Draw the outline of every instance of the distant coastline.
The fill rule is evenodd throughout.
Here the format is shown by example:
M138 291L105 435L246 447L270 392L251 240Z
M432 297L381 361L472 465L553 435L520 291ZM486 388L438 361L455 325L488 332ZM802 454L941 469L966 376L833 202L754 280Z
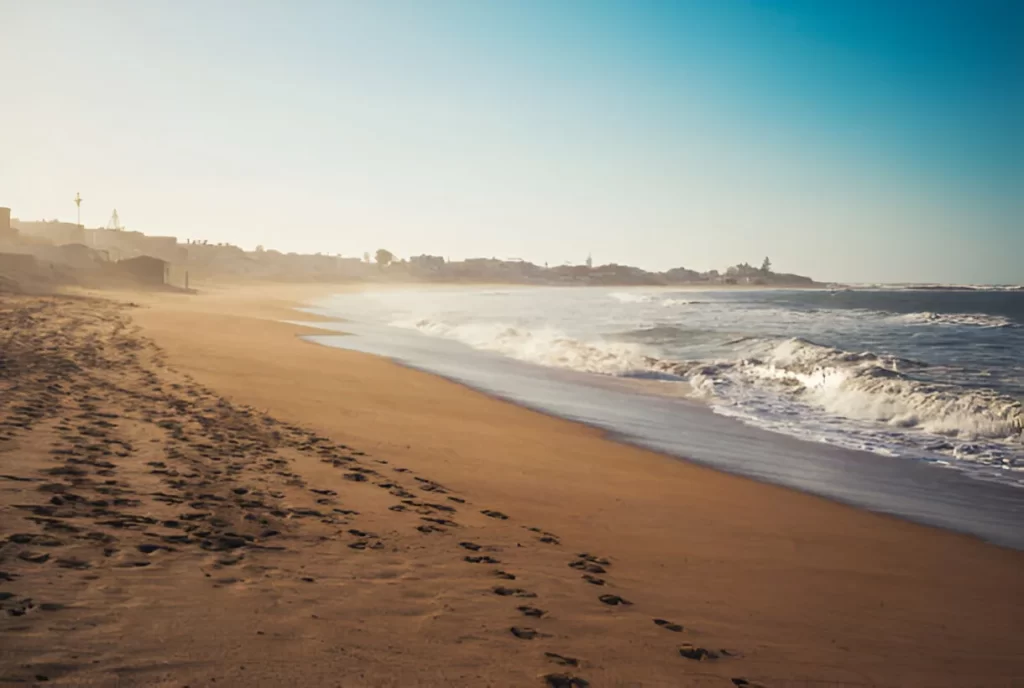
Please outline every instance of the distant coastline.
M138 279L150 286L189 287L189 280L244 280L346 282L386 282L474 284L682 287L826 288L831 286L806 276L775 271L768 256L758 267L745 263L703 272L683 267L657 272L615 263L595 265L589 256L583 264L549 266L518 259L476 258L454 261L442 256L422 255L402 259L384 248L358 258L338 255L287 253L259 246L251 252L230 244L178 239L173 236L153 236L119 227L94 228L58 221L22 221L12 217L0 231L0 272L20 273L8 277L100 286L105 282Z

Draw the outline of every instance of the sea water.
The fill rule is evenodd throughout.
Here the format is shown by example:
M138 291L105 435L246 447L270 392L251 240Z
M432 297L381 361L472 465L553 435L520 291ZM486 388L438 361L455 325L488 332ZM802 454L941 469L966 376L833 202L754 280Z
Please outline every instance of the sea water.
M1024 291L1009 289L970 290L858 289L842 291L616 289L610 288L429 288L343 293L317 303L311 311L345 321L334 327L354 337L312 337L322 343L378 353L529 406L606 429L623 439L732 472L809 491L838 500L977 535L1002 544L1024 546Z

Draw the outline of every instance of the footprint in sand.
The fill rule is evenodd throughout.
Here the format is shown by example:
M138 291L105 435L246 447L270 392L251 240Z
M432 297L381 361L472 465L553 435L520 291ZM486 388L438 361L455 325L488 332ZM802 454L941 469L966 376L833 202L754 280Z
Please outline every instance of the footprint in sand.
M403 501L404 504L421 509L428 510L419 512L422 513L429 513L429 510L436 510L448 513L452 513L457 510L453 507L442 504L426 502L419 502L409 499Z
M55 538L49 536L29 533L16 533L9 536L8 541L17 544L33 544L39 546L53 547L62 545L63 543Z
M507 520L509 517L502 512L493 510L486 509L481 511L482 514L491 518L502 520Z
M582 577L585 581L594 585L602 586L605 585L605 580L601 578L588 574L584 574Z
M518 638L526 640L531 640L540 637L552 637L548 634L542 633L533 628L512 626L509 631Z
M653 620L655 624L667 630L674 632L681 632L685 629L683 626L669 621L661 618L657 618Z
M127 561L117 565L121 568L140 568L147 567L152 563L149 561ZM210 575L206 574L208 576Z
M599 596L598 600L603 603L611 606L624 605L631 605L633 603L617 595L606 594Z
M556 653L549 652L545 652L545 657L559 665L578 667L579 665L579 660L575 658L561 655Z
M517 607L517 610L524 614L526 616L538 618L543 617L546 613L546 611L539 608L523 605Z
M423 491L442 494L447 494L447 489L438 483L421 477L415 477L415 479L422 484L420 488Z
M587 688L591 685L588 681L582 678L562 673L554 673L543 676L549 688Z
M606 573L606 569L600 565L583 560L577 560L568 564L569 567L592 574L601 574Z
M361 540L350 544L347 547L357 550L374 549L381 549L384 547L384 543L380 541L373 542L372 544L365 540Z
M502 586L497 586L491 589L496 594L502 596L513 596L523 598L533 598L537 597L536 593L529 592L518 588L509 588Z
M724 657L738 657L740 654L731 650L721 649L716 652L702 647L695 646L689 643L685 643L679 647L679 654L688 659L697 661L714 660Z
M514 580L517 578L514 574L501 570L494 571L494 575L500 578L507 580Z
M378 536L372 533L353 528L348 530L348 533L357 537L366 538L375 538Z
M421 520L442 526L451 527L458 527L459 524L449 519L433 517L421 517Z
M499 560L488 555L472 556L464 556L464 561L471 563L478 563L493 564L500 563Z

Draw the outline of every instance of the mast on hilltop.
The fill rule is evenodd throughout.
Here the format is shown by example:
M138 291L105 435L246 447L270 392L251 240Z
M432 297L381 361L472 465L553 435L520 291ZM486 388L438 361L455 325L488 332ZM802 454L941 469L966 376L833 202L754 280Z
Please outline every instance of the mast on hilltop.
M114 209L111 217L106 226L107 230L123 231L124 227L120 223L119 215L116 209Z

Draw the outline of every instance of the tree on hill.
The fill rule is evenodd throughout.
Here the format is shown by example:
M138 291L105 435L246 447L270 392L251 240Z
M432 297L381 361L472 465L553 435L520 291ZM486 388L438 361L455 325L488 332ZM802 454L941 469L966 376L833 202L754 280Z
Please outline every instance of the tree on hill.
M378 249L375 254L375 258L378 265L383 266L387 266L394 260L395 256L389 251L385 249Z
M766 256L762 264L761 268L761 272L765 274L770 274L772 271L772 264L769 258Z

